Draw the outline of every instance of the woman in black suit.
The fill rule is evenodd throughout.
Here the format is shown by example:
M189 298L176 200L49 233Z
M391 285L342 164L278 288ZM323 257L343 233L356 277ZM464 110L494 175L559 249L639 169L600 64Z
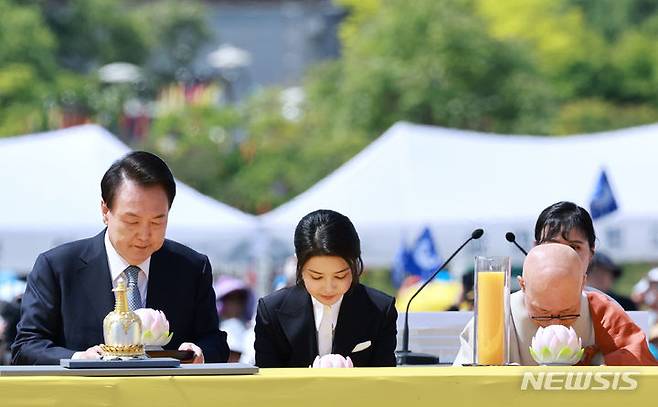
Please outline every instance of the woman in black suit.
M296 286L281 289L259 300L256 317L255 336L256 365L260 367L309 367L317 355L338 354L352 359L354 366L395 366L396 328L397 314L393 297L358 283L363 269L358 235L349 218L332 210L317 210L303 217L295 230L294 242L297 260Z

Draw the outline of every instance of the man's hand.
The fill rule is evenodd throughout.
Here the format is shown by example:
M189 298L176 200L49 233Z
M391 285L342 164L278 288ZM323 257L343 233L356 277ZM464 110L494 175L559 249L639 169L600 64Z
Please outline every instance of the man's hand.
M192 362L192 363L196 364L200 364L204 363L204 358L202 350L196 345L192 343L187 342L183 342L179 347L178 350L190 350L194 351L194 358Z
M100 359L102 355L102 351L99 345L97 345L87 349L86 351L75 352L72 356L72 359L78 359L95 360Z

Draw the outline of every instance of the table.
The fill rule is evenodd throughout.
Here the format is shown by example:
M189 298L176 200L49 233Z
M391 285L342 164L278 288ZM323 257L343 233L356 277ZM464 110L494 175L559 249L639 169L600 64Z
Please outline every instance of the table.
M178 407L195 406L309 406L313 407L380 406L410 407L417 406L544 406L559 407L595 405L600 406L629 407L654 405L658 396L658 367L509 367L418 367L331 369L261 369L257 375L235 376L162 376L140 377L67 377L45 376L21 377L0 377L0 406L11 406L174 406ZM568 377L581 379L581 385L589 376L591 385L586 390L564 390ZM609 390L597 390L607 380ZM527 390L522 390L525 376Z

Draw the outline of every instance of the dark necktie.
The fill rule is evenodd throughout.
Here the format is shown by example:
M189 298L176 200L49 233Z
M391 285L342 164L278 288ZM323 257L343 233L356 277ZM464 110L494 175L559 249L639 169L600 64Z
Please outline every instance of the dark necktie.
M140 271L140 268L136 266L129 266L124 270L127 280L127 286L128 290L127 295L129 308L133 311L143 307L142 302L141 295L139 291L138 284L138 275Z

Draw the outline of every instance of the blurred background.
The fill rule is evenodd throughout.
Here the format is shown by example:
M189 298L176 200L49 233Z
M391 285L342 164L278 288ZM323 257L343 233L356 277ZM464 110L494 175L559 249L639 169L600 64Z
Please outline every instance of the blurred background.
M186 190L172 208L170 236L210 255L215 273L240 280L215 286L227 298L244 302L242 312L229 305L223 311L246 322L252 317L252 290L260 295L293 281L292 232L299 217L320 207L340 210L352 219L361 235L367 270L365 282L392 294L434 270L476 227L485 226L485 237L456 258L449 271L443 272L434 310L468 307L468 274L474 254L511 255L519 273L522 255L502 237L511 230L526 249L532 246L534 221L542 208L561 200L573 201L596 213L597 246L610 255L614 268L609 289L634 298L636 306L657 309L658 277L646 274L658 259L658 200L650 181L658 169L658 43L658 0L277 0L192 1L124 0L0 0L0 288L4 326L10 327L24 279L38 253L63 242L92 235L102 228L98 205L100 177L110 163L130 149L145 149L162 155Z

